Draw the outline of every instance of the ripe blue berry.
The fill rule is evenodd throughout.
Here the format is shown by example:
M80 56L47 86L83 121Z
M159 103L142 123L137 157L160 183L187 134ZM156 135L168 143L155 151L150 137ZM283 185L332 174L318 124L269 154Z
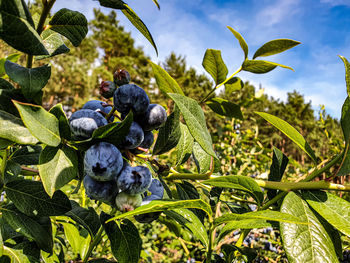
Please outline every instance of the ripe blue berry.
M166 122L167 118L167 115L165 110L161 105L157 104L150 104L147 109L147 110L144 114L136 116L135 120L138 122L145 131L150 131L159 128L162 124Z
M97 100L91 100L84 104L85 105L81 108L84 109L88 109L93 110L98 112L103 116L107 115L112 109L112 107L110 106L105 102ZM113 121L114 119L114 117L113 117L109 120Z
M111 81L102 81L99 87L101 96L102 96L107 99L108 99L114 96L113 95L116 89L115 83Z
M89 176L95 180L100 181L108 181L115 180L119 174L123 166L123 159L121 154L117 147L112 144L105 142L101 142L91 146L85 153L84 160L84 172Z
M144 131L144 138L142 142L138 147L145 149L149 149L152 145L154 141L154 136L152 132L150 131ZM136 154L140 154L145 152L144 151L137 149L132 149L132 153Z
M118 69L113 75L113 77L115 85L120 86L124 85L129 83L131 78L129 72L123 69Z
M72 114L69 120L70 128L73 134L79 139L86 139L91 137L94 130L100 127L108 124L107 120L100 114L92 110L88 109L82 109L77 111Z
M123 192L121 192L116 196L115 201L116 206L120 211L124 212L131 211L140 206L142 202L142 198L140 194L133 195Z
M149 105L149 99L145 91L140 87L134 84L126 84L121 86L115 91L114 96L114 103L115 107L119 112L123 114L127 114L131 109L134 114L143 114L147 109Z
M150 185L152 179L152 175L150 171L147 167L142 166L130 167L132 166L128 166L123 170L122 170L117 180L117 182L119 189L123 192L134 195L136 194L140 194L146 191Z
M129 131L124 140L121 144L120 147L126 149L133 149L137 147L141 144L144 139L144 133L142 129L138 123L134 122L133 121Z
M154 178L152 178L152 180L151 184L148 189L149 192L151 192L151 195L147 196L142 200L144 201L149 201L158 199L162 199L164 194L164 188L162 184L158 179Z
M85 189L85 191L88 197L93 200L98 200L106 202L110 202L114 201L114 199L118 192L118 188L116 182L114 181L107 181L103 182L94 180L94 179L87 175L84 178L83 182Z

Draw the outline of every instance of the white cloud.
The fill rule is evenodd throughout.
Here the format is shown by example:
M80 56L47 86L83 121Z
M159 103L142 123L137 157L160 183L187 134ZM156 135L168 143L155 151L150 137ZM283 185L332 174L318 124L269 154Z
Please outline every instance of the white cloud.
M332 5L330 6L340 6L338 5L350 6L350 1L348 0L320 0L320 3Z

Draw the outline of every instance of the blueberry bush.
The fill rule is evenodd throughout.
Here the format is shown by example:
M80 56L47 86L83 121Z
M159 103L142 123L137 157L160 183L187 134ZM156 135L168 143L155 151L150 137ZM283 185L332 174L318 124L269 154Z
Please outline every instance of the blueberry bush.
M149 262L149 258L143 249L151 244L142 243L145 225L151 226L157 223L166 226L165 233L170 231L178 237L184 250L192 258L187 262L259 262L258 249L248 245L261 236L250 236L250 230L259 228L263 236L275 230L280 236L281 252L272 244L275 240L264 242L264 250L285 255L289 262L348 262L348 251L344 249L350 233L350 204L342 194L350 191L350 185L333 183L333 179L350 174L350 99L346 98L342 110L341 123L344 143L326 158L318 156L301 134L286 121L265 112L256 112L256 117L266 121L290 139L311 161L313 168L310 173L288 180L284 176L289 160L282 150L274 147L271 158L257 159L256 166L270 166L266 180L253 176L237 175L237 170L228 162L236 152L227 138L213 144L213 135L208 132L204 109L208 109L229 121L226 128L235 134L231 139L240 137L240 120L244 119L239 102L217 97L215 91L223 86L228 90L241 90L243 81L236 75L243 71L259 74L267 73L277 67L292 68L274 62L258 59L283 52L301 43L288 39L276 39L263 44L249 59L248 46L243 37L232 28L228 27L243 50L244 60L239 68L230 75L219 50L209 49L205 52L202 65L214 81L214 86L205 94L197 94L201 99L195 100L186 96L178 83L160 66L149 61L158 88L168 99L160 104L152 103L144 89L135 83L126 68L111 72L112 79L102 81L100 87L101 100L86 101L83 107L67 117L62 104L58 104L47 110L42 105L43 90L51 76L51 65L41 64L41 60L69 52L65 38L77 47L88 33L87 21L83 14L65 8L48 17L55 0L42 0L41 16L32 16L25 2L18 0L0 0L0 38L11 47L26 54L26 66L19 65L17 53L2 59L0 65L0 135L1 162L0 169L0 185L2 192L0 206L0 262L68 262ZM98 0L101 6L121 11L157 50L150 32L136 13L122 0ZM350 96L350 64L344 57L340 57L344 64L347 92ZM247 134L245 138L261 148L256 136ZM238 237L230 241L227 236Z

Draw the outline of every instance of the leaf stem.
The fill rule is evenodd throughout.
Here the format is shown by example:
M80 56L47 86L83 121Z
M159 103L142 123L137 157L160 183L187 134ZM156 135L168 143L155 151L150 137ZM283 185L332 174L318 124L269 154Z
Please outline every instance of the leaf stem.
M88 251L84 258L83 263L86 263L91 254L93 250L100 242L102 238L103 228L102 226L101 226L98 231L95 237L94 238L93 242L91 243L90 244Z
M211 178L213 177L209 174L204 174L186 173L170 173L169 175L163 178L164 179L169 181L178 180L184 180L182 179L191 180L206 180Z
M54 4L56 0L49 0L47 1L43 1L43 8L36 30L39 35L43 32L46 19L48 16L52 7ZM28 68L32 68L33 62L33 55L28 54L27 58L27 62L26 67Z
M228 82L232 77L239 73L242 69L241 65L231 76L225 79L225 81L224 81L218 85L213 88L200 102L200 104L206 102L207 100L215 91L217 89Z

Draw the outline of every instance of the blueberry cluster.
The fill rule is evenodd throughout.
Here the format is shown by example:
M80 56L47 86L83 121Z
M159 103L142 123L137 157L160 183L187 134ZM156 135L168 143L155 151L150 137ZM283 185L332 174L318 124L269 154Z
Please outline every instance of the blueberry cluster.
M160 181L152 177L150 170L144 166L130 166L123 153L130 152L137 154L142 152L150 148L154 141L154 137L152 131L158 128L165 123L167 116L165 109L160 104L151 104L147 94L142 88L134 84L130 84L130 76L128 72L124 70L119 70L114 73L114 81L102 81L100 88L100 92L103 97L108 99L113 97L113 107L103 101L93 100L89 101L79 110L73 113L69 120L70 128L74 138L78 140L82 140L89 139L97 128L108 124L108 122L114 122L117 118L122 119L132 110L134 118L128 133L122 142L117 142L114 144L107 142L99 142L91 146L84 154L84 172L85 176L83 182L86 193L91 199L98 200L109 203L116 206L121 211L129 211L143 204L145 204L153 200L162 199L164 190L163 186ZM151 222L160 215L156 213L141 215L135 219L141 222ZM115 110L120 113L120 118L115 112Z

